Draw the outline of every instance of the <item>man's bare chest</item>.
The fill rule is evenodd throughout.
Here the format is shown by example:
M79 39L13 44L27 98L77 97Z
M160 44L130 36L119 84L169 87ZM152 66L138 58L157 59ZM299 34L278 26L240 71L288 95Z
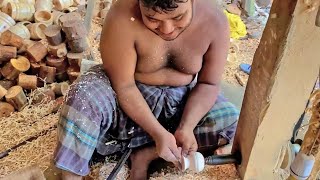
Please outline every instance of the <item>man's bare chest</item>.
M206 51L206 46L199 44L194 44L186 42L170 42L154 41L144 41L138 42L136 48L138 59L136 70L137 72L146 73L151 73L155 72L164 68L170 68L182 72L186 74L195 74L199 72L202 66L203 59L203 55L204 55Z

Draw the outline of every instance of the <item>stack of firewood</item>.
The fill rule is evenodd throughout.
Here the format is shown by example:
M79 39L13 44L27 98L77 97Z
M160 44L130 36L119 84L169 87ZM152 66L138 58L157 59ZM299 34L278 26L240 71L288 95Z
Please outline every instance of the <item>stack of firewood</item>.
M4 117L15 111L21 111L28 103L28 93L35 90L40 87L46 87L46 91L38 94L44 94L44 96L35 98L34 103L36 104L42 101L44 97L49 97L49 100L54 100L58 97L64 96L68 90L69 84L75 81L80 74L81 61L85 53L89 46L88 37L88 33L83 23L81 15L77 12L59 13L56 23L46 24L44 29L41 29L41 33L45 36L37 40L31 36L32 41L9 29L2 32L0 38L0 100L0 117ZM52 13L52 11L47 12Z

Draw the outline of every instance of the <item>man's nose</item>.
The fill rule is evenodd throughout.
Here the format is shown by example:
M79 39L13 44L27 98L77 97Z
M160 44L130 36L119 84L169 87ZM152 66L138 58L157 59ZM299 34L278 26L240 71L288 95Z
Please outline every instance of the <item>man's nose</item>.
M174 31L174 27L172 23L167 21L168 22L163 22L160 26L159 30L160 28L160 31L164 34L169 34L173 32Z

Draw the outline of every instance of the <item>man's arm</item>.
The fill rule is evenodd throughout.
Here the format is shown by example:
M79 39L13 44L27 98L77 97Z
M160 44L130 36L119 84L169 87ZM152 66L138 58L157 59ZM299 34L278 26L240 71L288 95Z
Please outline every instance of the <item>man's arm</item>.
M126 24L131 23L137 23L131 21L130 18L118 17L113 16L125 16L111 11L110 11L105 22L101 36L100 49L105 71L117 96L118 101L121 107L126 114L149 134L155 140L158 147L157 148L165 148L163 149L158 149L159 156L169 161L173 161L171 156L173 152L177 153L176 143L174 137L164 129L154 116L145 100L137 87L135 83L134 75L137 61L137 55L135 47L134 30L132 27L125 27ZM164 147L163 144L164 138L173 139ZM170 149L170 153L162 151L167 151Z
M229 45L229 29L228 22L225 16L221 15L221 17L218 17L219 21L217 27L217 31L215 31L215 36L206 53L204 56L203 65L198 77L198 81L196 85L191 92L188 98L182 117L181 122L178 129L188 133L192 132L198 123L210 109L211 109L215 102L219 91L219 87L221 78L223 72L227 57ZM193 146L192 149L194 152L198 146L193 145L189 145L188 142L183 146L188 147Z

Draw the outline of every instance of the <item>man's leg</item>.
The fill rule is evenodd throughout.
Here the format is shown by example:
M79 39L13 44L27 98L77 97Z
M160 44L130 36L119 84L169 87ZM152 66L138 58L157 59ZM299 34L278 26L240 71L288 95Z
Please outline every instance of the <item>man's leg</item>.
M114 116L116 105L115 97L107 77L102 73L91 72L80 77L80 78L76 83L71 86L62 108L60 118L58 124L58 142L54 157L55 164L58 168L63 170L63 179L81 179L82 176L86 176L90 170L89 163L94 151L98 145L101 132L105 133L110 127Z
M199 151L209 151L213 153L217 148L225 147L222 152L220 151L219 153L230 153L224 150L231 150L231 148L236 129L239 116L239 110L231 103L225 98L221 94L217 98L216 102L212 108L204 117L197 126L194 131L195 136L197 140L198 144Z

